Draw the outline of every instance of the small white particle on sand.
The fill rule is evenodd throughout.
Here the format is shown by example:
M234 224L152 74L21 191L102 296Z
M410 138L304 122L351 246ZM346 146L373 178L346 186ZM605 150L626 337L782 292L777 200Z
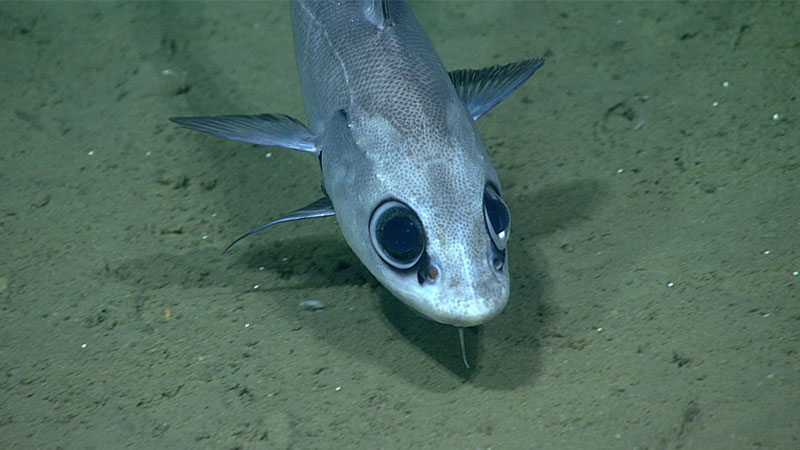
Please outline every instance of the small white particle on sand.
M317 300L307 300L299 303L298 305L301 310L308 311L314 311L323 309L325 306L321 301Z

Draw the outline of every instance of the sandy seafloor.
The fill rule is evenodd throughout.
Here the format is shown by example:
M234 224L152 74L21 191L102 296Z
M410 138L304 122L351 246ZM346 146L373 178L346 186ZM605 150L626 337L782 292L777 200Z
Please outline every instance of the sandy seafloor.
M239 234L319 198L319 168L311 154L225 141L178 128L165 119L175 115L275 112L303 118L286 3L22 3L0 3L1 146L0 155L0 448L293 448L800 449L800 15L800 2L571 3L415 3L411 5L448 69L475 68L545 55L549 61L532 80L479 121L478 127L499 174L513 219L510 247L511 303L502 315L466 337L472 370L462 365L455 329L417 318L381 287L348 249L333 218L283 225L244 240L226 255L220 251ZM326 303L322 311L302 311L297 304L312 298Z

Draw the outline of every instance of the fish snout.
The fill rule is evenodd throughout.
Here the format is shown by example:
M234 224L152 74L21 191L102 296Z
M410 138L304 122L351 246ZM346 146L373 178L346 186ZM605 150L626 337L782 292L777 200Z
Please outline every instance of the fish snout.
M435 268L439 276L434 285L435 298L428 299L425 310L420 312L438 322L460 327L469 327L483 324L496 316L504 309L508 302L510 289L507 262L505 252L500 253L491 251L484 257L477 260L459 259L451 260L449 264L438 263L434 258L430 265Z

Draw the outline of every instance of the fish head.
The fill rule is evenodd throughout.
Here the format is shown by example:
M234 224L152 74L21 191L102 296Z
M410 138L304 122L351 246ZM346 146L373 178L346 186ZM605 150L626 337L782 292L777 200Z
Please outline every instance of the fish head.
M499 314L507 304L509 295L509 273L506 246L510 229L510 214L502 198L500 183L471 120L449 125L445 137L440 133L403 133L396 125L380 116L349 116L342 112L341 118L329 121L320 143L323 184L333 204L337 219L347 242L368 270L393 294L416 312L434 321L461 327L480 325Z

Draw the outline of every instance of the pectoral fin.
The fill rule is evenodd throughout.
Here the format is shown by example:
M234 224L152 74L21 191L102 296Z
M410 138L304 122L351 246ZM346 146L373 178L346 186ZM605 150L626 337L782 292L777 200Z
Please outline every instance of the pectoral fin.
M260 145L280 147L315 153L314 136L308 128L301 122L287 115L259 114L257 115L235 115L213 116L183 117L173 117L169 119L185 128L228 139Z
M260 231L275 224L298 220L331 216L336 215L329 197L324 197L304 207L289 213L271 222L250 231L240 236L227 246L223 252L227 252L232 246L244 238Z
M545 62L545 58L537 58L514 63L475 70L457 70L449 73L450 78L459 96L465 104L473 119L475 121L503 100L532 76Z

